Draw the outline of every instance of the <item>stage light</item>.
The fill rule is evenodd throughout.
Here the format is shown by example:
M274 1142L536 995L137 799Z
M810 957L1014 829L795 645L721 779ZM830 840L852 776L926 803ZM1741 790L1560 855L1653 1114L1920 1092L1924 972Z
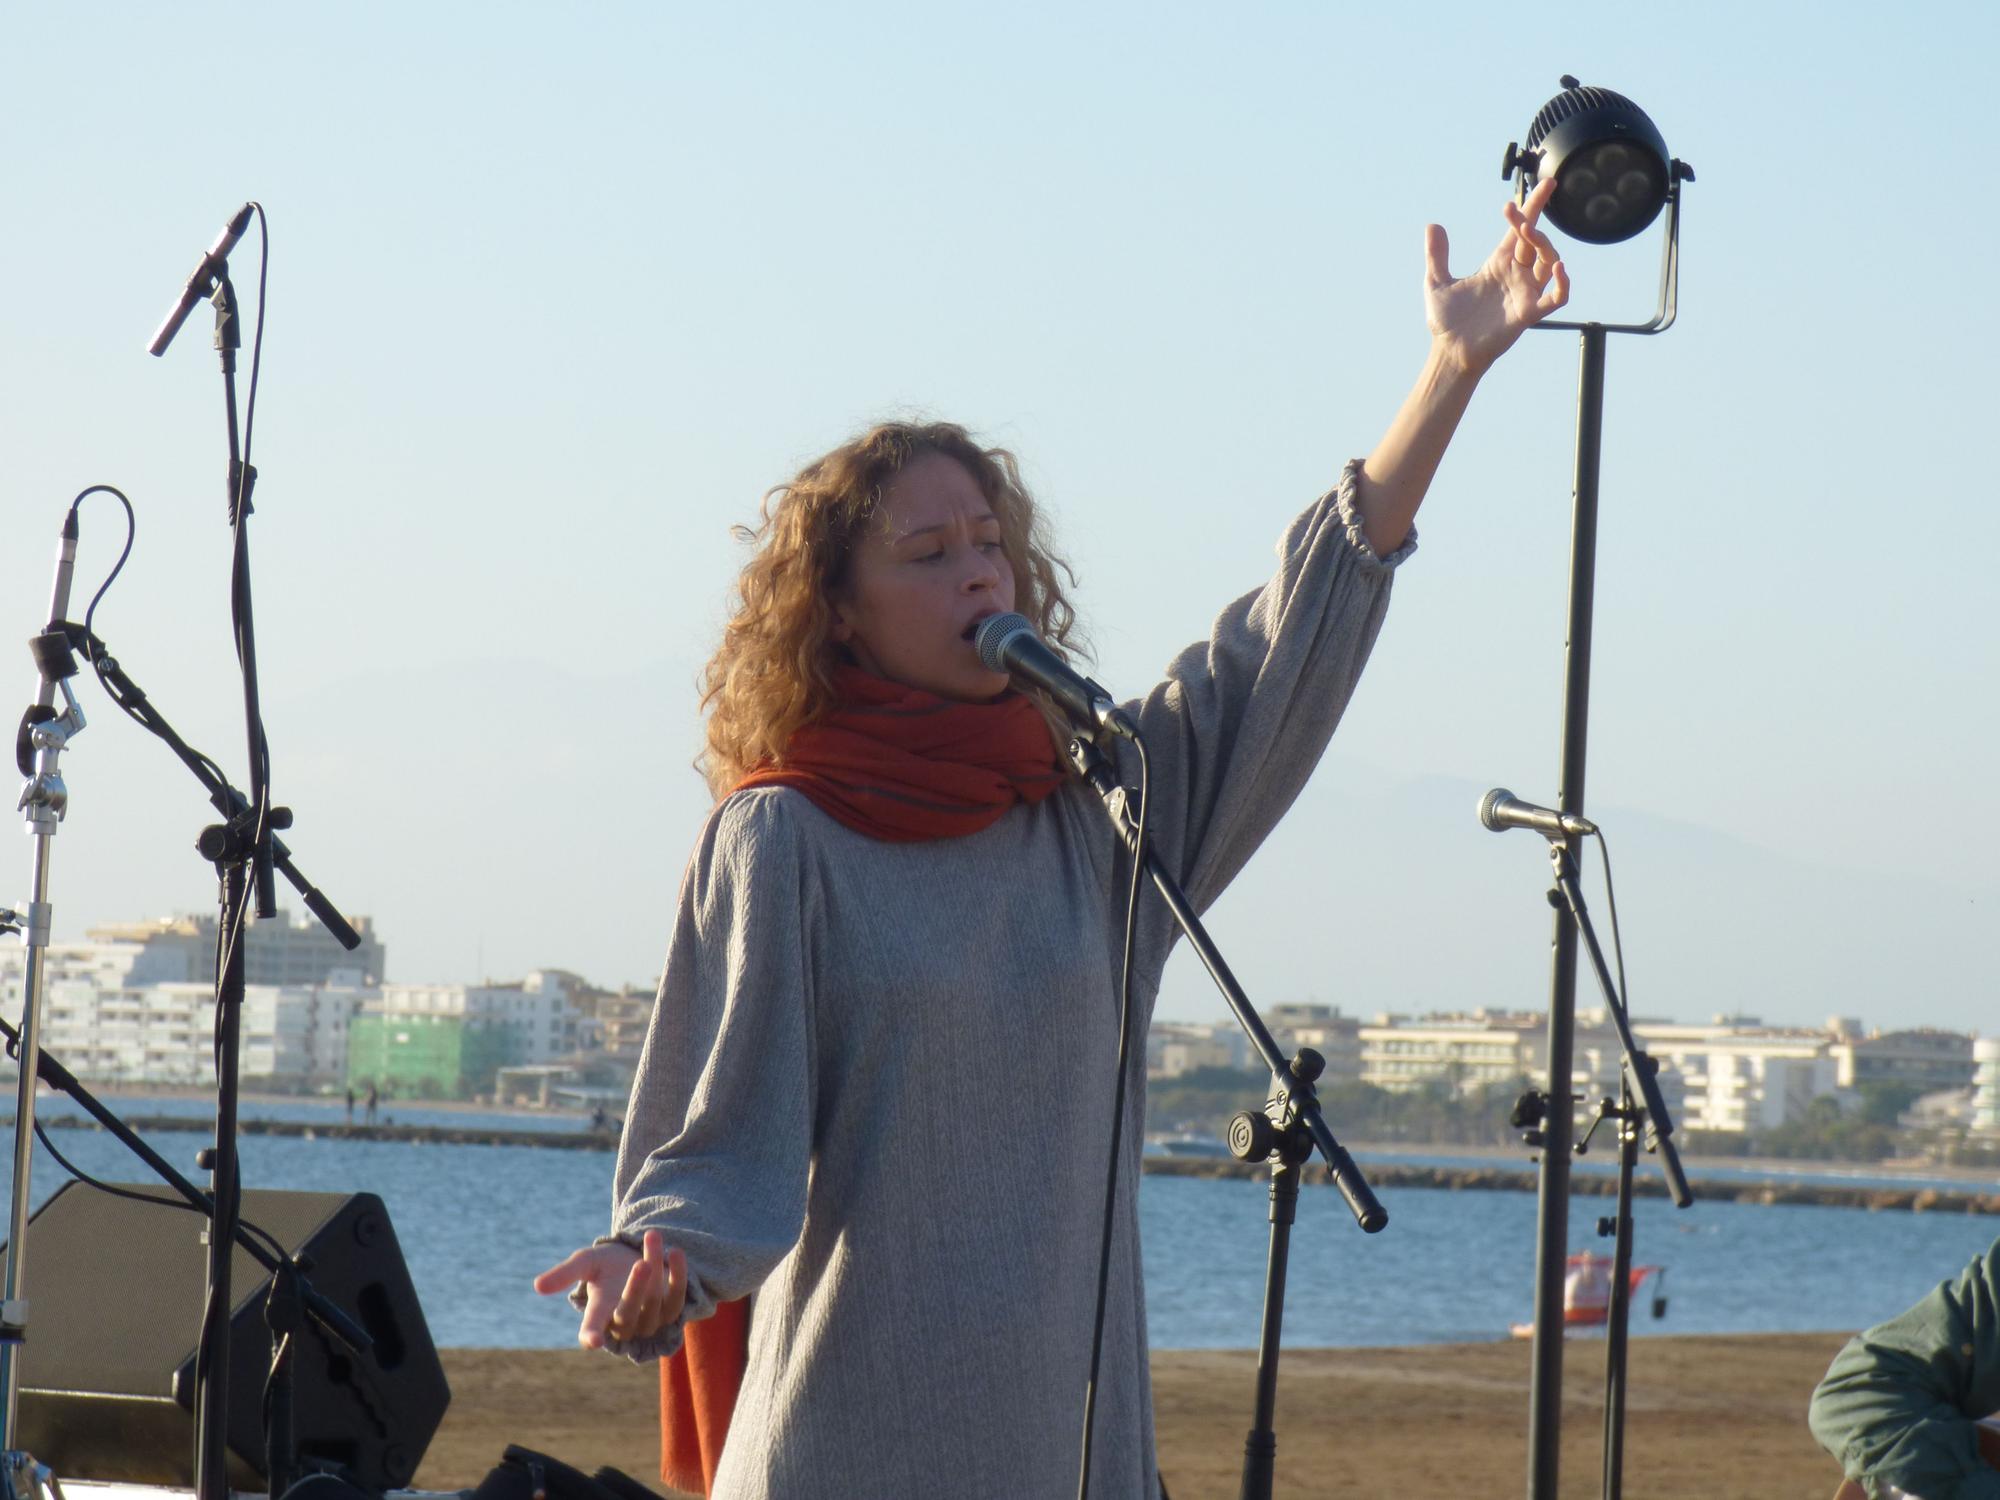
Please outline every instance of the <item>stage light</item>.
M1550 177L1556 185L1542 220L1570 238L1593 244L1615 244L1641 234L1666 210L1659 298L1652 317L1636 324L1544 319L1535 328L1580 332L1577 438L1558 806L1561 814L1583 817L1606 345L1610 333L1657 335L1676 319L1682 184L1695 180L1691 168L1668 155L1662 136L1643 110L1619 94L1562 77L1563 92L1543 106L1531 124L1525 147L1508 145L1502 176L1515 177L1520 200ZM1549 1087L1540 1097L1541 1119L1516 1105L1517 1128L1527 1128L1541 1159L1529 1400L1529 1500L1556 1500L1562 1409L1562 1361L1571 1156L1575 988L1580 923L1563 901L1552 934L1548 1050ZM1605 1490L1612 1500L1619 1494L1623 1459L1625 1348L1622 1320L1616 1338L1607 1338ZM1649 1079L1641 1117L1651 1117L1666 1165L1671 1125ZM1676 1164L1669 1168L1670 1191L1681 1208L1693 1200ZM1630 1218L1620 1211L1621 1234L1619 1254L1629 1256ZM1573 863L1577 838L1567 835L1554 854Z
M1554 177L1558 187L1544 214L1548 222L1569 237L1593 244L1619 243L1646 230L1669 200L1675 182L1692 178L1692 172L1670 157L1658 128L1638 105L1611 90L1584 86L1567 74L1560 80L1564 90L1541 108L1531 124L1524 147L1510 142L1503 163L1503 176L1519 175L1519 193L1524 199L1542 177Z

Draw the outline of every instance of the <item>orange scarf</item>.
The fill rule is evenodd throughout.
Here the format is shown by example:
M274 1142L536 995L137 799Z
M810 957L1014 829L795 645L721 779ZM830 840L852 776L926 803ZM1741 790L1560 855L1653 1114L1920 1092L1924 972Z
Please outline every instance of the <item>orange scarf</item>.
M794 734L781 764L765 763L748 774L736 787L791 786L846 827L885 842L915 842L971 834L987 828L1018 803L1039 803L1064 781L1046 722L1034 702L1014 692L990 703L959 703L843 665L834 675L840 702L826 717ZM661 1478L672 1488L709 1495L747 1362L748 1302L741 1299L719 1304L712 1317L686 1326L682 1350L660 1362Z
M911 842L967 835L989 827L1018 802L1038 803L1064 780L1045 720L1032 701L1014 692L990 703L956 702L845 666L834 673L839 702L824 718L794 733L780 763L757 766L736 787L785 786L798 790L830 816L853 830L886 842Z

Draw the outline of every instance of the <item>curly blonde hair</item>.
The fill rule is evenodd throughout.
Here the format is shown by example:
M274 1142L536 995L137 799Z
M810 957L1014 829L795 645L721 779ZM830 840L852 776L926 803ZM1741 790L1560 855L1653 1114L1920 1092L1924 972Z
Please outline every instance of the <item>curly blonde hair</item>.
M705 751L696 763L716 798L724 797L754 766L780 762L793 733L823 716L834 703L833 671L845 656L833 638L834 602L846 587L852 547L881 506L888 484L921 454L937 453L956 460L971 474L1000 524L1001 542L1015 579L1015 606L1058 653L1066 656L1082 647L1074 610L1063 593L1063 583L1075 584L1074 571L1050 549L1044 525L1009 451L982 447L957 424L886 422L815 460L764 496L757 527L737 526L736 535L757 549L737 580L737 603L720 646L700 676L701 704L707 716Z

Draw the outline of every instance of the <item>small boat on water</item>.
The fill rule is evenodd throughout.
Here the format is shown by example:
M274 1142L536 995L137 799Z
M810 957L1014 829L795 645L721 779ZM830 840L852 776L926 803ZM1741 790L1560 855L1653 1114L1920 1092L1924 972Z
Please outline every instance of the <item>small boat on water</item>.
M1147 1144L1163 1155L1172 1157L1206 1159L1222 1159L1231 1156L1227 1145L1219 1139L1188 1133L1152 1138Z
M1564 1335L1573 1331L1585 1333L1602 1330L1608 1324L1613 1258L1588 1249L1567 1256L1564 1286ZM1655 1319L1665 1316L1667 1304L1663 1283L1666 1268L1656 1265L1633 1265L1628 1270L1628 1292L1634 1299L1647 1279L1655 1277L1651 1311ZM1533 1337L1533 1322L1510 1324L1511 1336L1518 1338Z

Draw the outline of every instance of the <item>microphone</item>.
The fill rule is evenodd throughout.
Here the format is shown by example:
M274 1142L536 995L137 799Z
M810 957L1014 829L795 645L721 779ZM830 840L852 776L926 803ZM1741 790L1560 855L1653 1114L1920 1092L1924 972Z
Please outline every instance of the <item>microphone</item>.
M1136 741L1138 731L1101 685L1075 671L1039 638L1032 624L1022 615L1010 612L989 617L978 626L974 639L981 663L990 671L1007 674L1020 683L1047 692L1077 724L1089 726L1094 734L1107 731Z
M222 268L224 262L245 231L255 207L254 203L246 203L226 224L190 276L177 302L153 336L147 352L157 357L163 354L198 301L210 294L214 278Z
M76 553L80 532L77 508L73 505L67 513L60 532L49 617L48 633L60 633L68 611ZM44 682L41 706L49 706L53 697L53 683Z
M66 515L59 538L48 628L28 642L39 675L36 701L24 713L16 740L16 764L23 777L35 777L35 750L31 737L34 726L58 717L53 707L59 681L74 675L78 669L63 623L68 608L80 527L77 508L73 505Z
M1478 807L1479 820L1487 829L1498 832L1514 828L1529 828L1553 839L1591 836L1599 831L1594 823L1578 815L1561 812L1522 801L1505 788L1493 788L1483 796Z

